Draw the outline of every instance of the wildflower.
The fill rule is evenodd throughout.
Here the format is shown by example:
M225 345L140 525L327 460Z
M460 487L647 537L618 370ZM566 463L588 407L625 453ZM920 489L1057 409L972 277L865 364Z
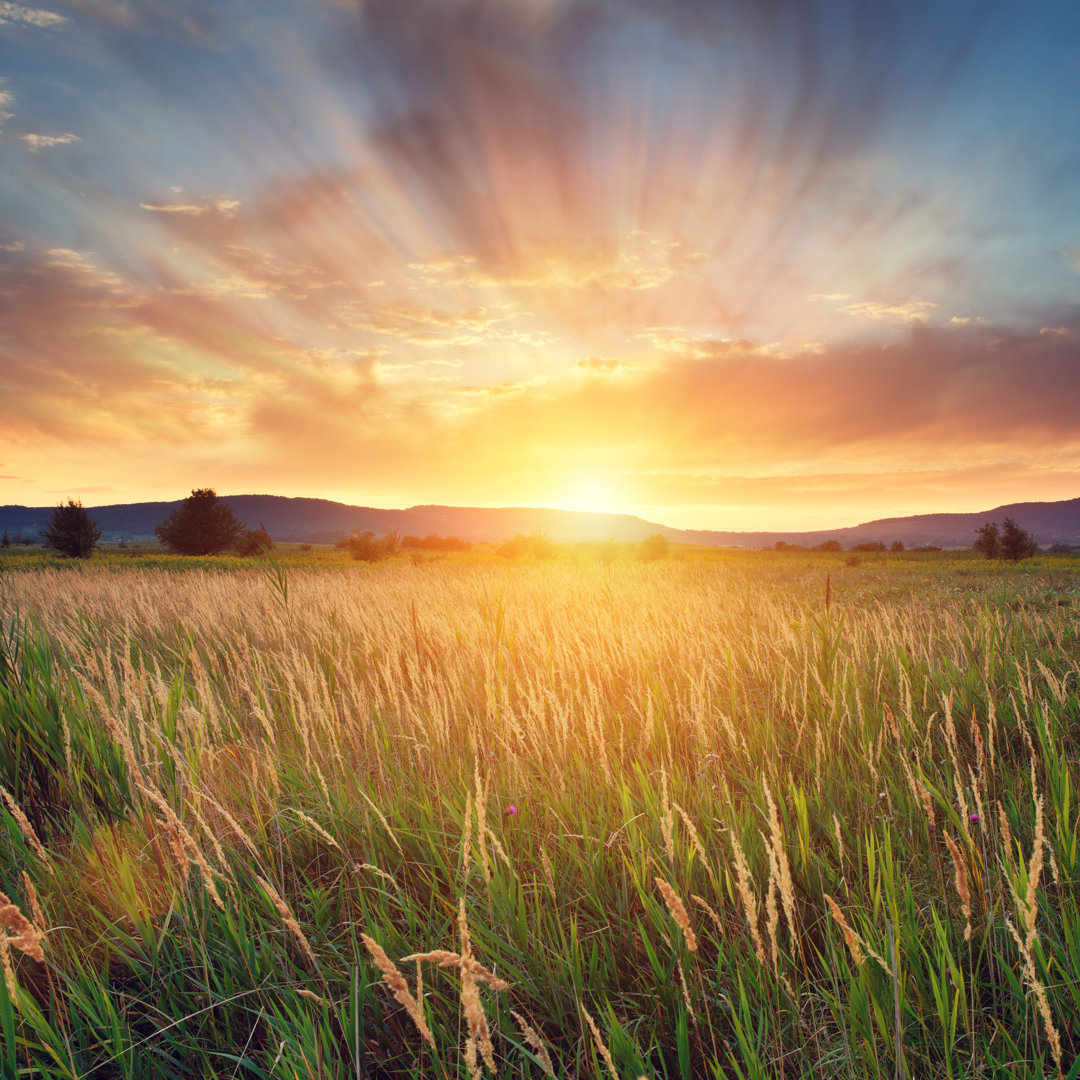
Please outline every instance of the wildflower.
M512 817L518 815L518 809L515 804L511 804L508 808L506 812L507 815Z
M980 818L978 813L974 811L970 813L969 818L970 822L974 824L979 822Z

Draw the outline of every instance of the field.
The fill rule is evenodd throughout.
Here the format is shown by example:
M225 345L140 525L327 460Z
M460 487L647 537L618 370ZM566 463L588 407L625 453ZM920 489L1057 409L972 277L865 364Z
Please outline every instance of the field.
M11 558L0 573L0 828L5 836L0 863L0 1073L5 1077L803 1077L1071 1076L1080 1066L1080 811L1071 778L1080 742L1080 562L1045 557L1011 567L952 555L844 556L719 551L644 563L622 556L608 566L573 549L548 562L508 562L487 555L365 565L297 557L265 564L101 557L81 566Z

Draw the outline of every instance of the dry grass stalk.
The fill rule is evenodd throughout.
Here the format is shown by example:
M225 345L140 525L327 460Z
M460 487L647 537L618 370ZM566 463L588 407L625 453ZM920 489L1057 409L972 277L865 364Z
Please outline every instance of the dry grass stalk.
M737 890L741 901L759 962L764 966L766 962L765 952L758 925L757 900L752 885L747 863L735 830L732 828L728 830L732 845L736 871Z
M474 803L477 825L477 839L480 851L482 871L486 885L490 885L491 873L486 841L488 830L486 819L487 797L487 783L481 784L478 762L474 762L474 771L475 795Z
M365 934L361 934L361 939L382 974L382 979L392 995L405 1009L417 1028L422 1038L435 1050L435 1043L433 1035L423 1016L420 1005L412 995L406 980L400 971L377 942Z
M677 802L672 804L686 828L691 840L692 847L709 873L711 874L711 868L706 854L705 849L695 825L687 812Z
M552 1062L546 1046L535 1029L516 1011L510 1009L510 1014L521 1032L523 1037L534 1053L541 1065L545 1076L555 1080L555 1075Z
M8 945L15 948L39 962L44 962L45 957L41 946L45 932L34 925L4 893L0 892L0 926L6 933L2 936L6 938Z
M47 928L47 923L42 910L40 906L36 890L27 873L23 870L22 874L23 882L30 908L31 918L36 929L44 936Z
M16 948L31 958L39 962L44 962L44 955L41 944L44 939L44 931L32 923L6 895L0 892L0 953L0 966L9 998L14 1002L17 998L17 986L11 954L11 948Z
M341 849L338 843L331 835L310 816L304 812L296 808L292 808L292 812L306 824L319 836L334 848L340 851Z
M476 965L471 953L471 942L468 930L464 897L459 901L459 932L461 944L461 952L458 964L461 976L461 1002L469 1032L466 1049L468 1055L470 1045L477 1048L491 1072L496 1072L489 1029L476 984Z
M791 941L798 941L793 884L789 862L784 844L784 835L777 808L767 783L763 779L763 787L768 805L772 848L775 854L779 891Z
M582 1012L586 1020L599 1053L605 1062L614 1080L619 1080L618 1073L610 1051L604 1041L596 1024L587 1009L582 1005Z
M540 851L542 865L550 896L553 902L557 902L557 896L551 864L545 848L542 845Z
M775 854L771 847L767 847L767 853L769 865L769 872L766 893L766 927L769 944L770 957L774 973L778 970L778 948L777 935L779 916L776 897L777 893L777 880L778 873L776 863Z
M179 836L186 854L199 868L202 874L204 886L215 904L222 912L226 909L218 891L214 880L216 873L210 866L198 845L168 803L160 793L139 782L138 787L139 791L160 809L168 822Z
M465 812L465 828L462 847L463 855L463 874L466 879L468 877L471 861L471 842L472 820L473 811L472 806L472 796L471 792L467 792Z
M931 829L936 829L936 818L932 796L925 786L920 781L919 789L924 811Z
M655 882L663 897L670 913L682 932L688 951L696 953L698 946L697 939L690 922L686 908L682 900L675 890L664 878L657 876Z
M1043 865L1043 857L1045 839L1044 832L1043 801L1041 795L1036 798L1036 818L1034 844L1031 858L1028 868L1028 885L1024 903L1025 910L1024 921L1027 934L1028 948L1032 947L1036 933L1035 926L1038 908L1037 891Z
M396 888L398 887L396 879L390 874L378 867L365 862L363 863L353 864L355 872L364 871L373 873L377 876L385 880Z
M371 808L378 818L400 854L405 855L395 834L391 828L386 818L371 799L359 786L356 790Z
M841 872L843 869L845 858L845 848L841 825L835 811L832 815L833 825L838 847L838 853Z
M309 942L288 906L269 882L257 874L256 879L271 900L283 923L297 944L305 961L305 965L313 972L320 972L317 958Z
M683 998L688 1014L695 1024L697 1023L697 1018L692 1005L684 970L681 960L677 960L677 969Z
M674 816L669 798L667 773L665 768L661 766L661 790L660 825L666 854L669 864L673 864L675 855L674 842Z
M970 942L972 930L971 923L971 895L966 864L965 860L959 848L946 831L942 831L953 862L956 888L961 901L962 910L966 920L964 935L965 942Z
M709 903L703 898L697 894L693 894L691 898L696 903L704 909L715 926L720 936L724 936L725 932L723 923L719 915Z
M400 962L431 962L440 967L460 967L463 959L461 954L443 950L434 950L424 953L411 954L402 958ZM472 972L474 980L488 984L495 991L509 990L509 983L501 979L483 967L473 959L472 964Z
M29 820L7 789L0 785L0 794L2 798L25 840L40 862L53 874L54 869L48 855Z
M996 803L998 815L999 824L1002 840L1002 846L1011 863L1012 858L1013 840L1009 823L1008 818L1000 801Z
M1059 1079L1063 1076L1062 1065L1062 1047L1059 1033L1054 1025L1045 988L1039 979L1033 954L1031 948L1034 942L1030 932L1026 940L1020 936L1011 920L1006 915L1005 924L1020 949L1024 977L1036 999L1037 1007L1057 1066Z
M834 919L843 933L847 947L856 963L861 966L868 957L876 960L887 973L892 974L891 969L886 963L854 930L847 921L842 911L831 896L824 894L824 898L828 904Z

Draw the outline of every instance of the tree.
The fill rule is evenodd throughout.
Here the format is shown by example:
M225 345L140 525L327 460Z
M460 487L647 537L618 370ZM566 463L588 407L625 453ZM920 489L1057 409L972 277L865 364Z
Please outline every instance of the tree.
M637 559L647 562L655 561L665 558L669 552L670 545L668 538L659 533L649 535L641 541L637 551Z
M999 557L1000 539L1000 533L996 522L986 523L976 531L976 539L973 545L973 550L984 555L988 559L993 559Z
M894 540L889 549L891 553L902 553L905 549L905 544L900 540Z
M0 540L0 547L5 548L5 549L11 546L11 541L5 528L3 535L2 540Z
M182 555L207 555L219 553L233 547L244 528L231 509L210 489L194 489L181 506L155 528L155 535L172 550Z
M1032 534L1021 528L1013 519L1006 517L1003 522L1001 529L999 542L1000 546L999 554L1001 558L1010 561L1016 561L1034 556L1037 546Z
M839 541L832 539L828 539L816 545L813 549L816 552L838 552L842 551L842 546Z
M88 558L101 537L101 530L83 507L81 501L69 499L67 504L60 503L54 510L47 526L41 532L44 545L67 557L76 558Z

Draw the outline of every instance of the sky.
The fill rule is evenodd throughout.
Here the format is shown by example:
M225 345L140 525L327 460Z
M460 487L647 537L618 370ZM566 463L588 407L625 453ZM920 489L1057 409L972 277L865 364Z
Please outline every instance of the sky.
M359 505L534 505L634 513L671 526L738 530L835 528L879 517L1080 497L1080 4L1045 0L434 0L43 0L45 7L0 1L0 504L49 505L73 496L88 505L181 498L192 489L325 497Z

